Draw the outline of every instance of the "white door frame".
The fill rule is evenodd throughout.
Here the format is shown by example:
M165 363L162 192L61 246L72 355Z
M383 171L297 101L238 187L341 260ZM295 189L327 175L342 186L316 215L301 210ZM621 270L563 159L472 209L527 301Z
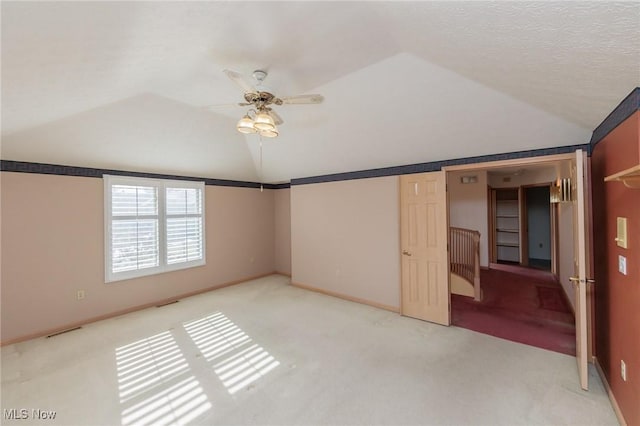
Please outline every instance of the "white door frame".
M502 168L522 166L524 167L536 164L542 164L546 163L553 164L566 161L576 161L578 148L576 151L565 154L561 154L505 160L499 160L468 164L447 166L441 169L446 172L448 178L449 172L464 171L488 171ZM592 310L593 298L587 297L586 303L587 319L586 324L587 342L593 342L593 336L595 325L592 317L593 309ZM592 258L592 246L590 238L586 243L585 247L587 259ZM585 218L588 222L586 226L588 236L592 226L590 221L591 217L588 213ZM590 343L587 348L589 362L593 362L592 346ZM591 196L590 191L586 191L586 195L585 205L590 205L590 200ZM588 167L587 167L586 173L589 180ZM447 205L450 201L447 197Z

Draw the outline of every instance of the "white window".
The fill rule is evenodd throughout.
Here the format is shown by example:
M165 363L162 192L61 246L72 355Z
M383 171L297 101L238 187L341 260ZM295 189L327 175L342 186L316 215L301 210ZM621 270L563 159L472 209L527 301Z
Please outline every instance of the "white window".
M115 281L197 266L205 265L204 182L164 180L104 175L105 197L105 282Z

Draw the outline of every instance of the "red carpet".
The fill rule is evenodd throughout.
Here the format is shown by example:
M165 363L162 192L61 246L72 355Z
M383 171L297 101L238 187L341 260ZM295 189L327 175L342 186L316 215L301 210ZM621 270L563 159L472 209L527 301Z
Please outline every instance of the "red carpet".
M575 355L575 326L573 314L564 298L563 291L559 284L549 280L529 277L508 272L495 270L482 270L481 275L481 283L483 291L483 302L477 302L465 296L452 295L452 324L461 327L502 338L570 355Z
M562 293L563 289L559 288L537 286L538 295L540 302L540 308L550 310L561 312L567 312L569 311L564 300L564 297Z

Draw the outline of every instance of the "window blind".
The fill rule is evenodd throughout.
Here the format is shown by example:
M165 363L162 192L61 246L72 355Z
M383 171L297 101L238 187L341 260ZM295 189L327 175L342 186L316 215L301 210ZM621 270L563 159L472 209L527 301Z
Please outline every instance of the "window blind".
M167 252L167 263L172 264L202 259L203 255L202 208L202 199L201 192L193 188L166 188L166 230Z
M113 185L112 190L111 201L112 211L112 228L111 232L112 258L111 264L113 273L155 267L159 265L158 203L158 193L157 188L151 187L120 185Z
M204 184L200 182L191 182L133 178L117 176L105 176L105 260L106 282L114 281L189 267L203 265L205 261L204 206Z

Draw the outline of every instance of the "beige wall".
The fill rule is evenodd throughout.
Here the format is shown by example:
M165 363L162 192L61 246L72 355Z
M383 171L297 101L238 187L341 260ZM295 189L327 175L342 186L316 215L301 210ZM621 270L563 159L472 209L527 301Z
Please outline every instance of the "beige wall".
M257 275L271 273L274 269L274 191L267 190L262 193L256 189L206 186L206 244L207 264L201 267L104 284L103 179L78 177L2 172L1 189L2 216L1 267L2 314L1 337L3 342L57 328L142 305ZM76 300L77 289L85 289L86 299Z
M448 172L449 204L449 222L450 226L464 228L479 231L481 235L480 244L480 264L485 267L489 267L488 244L488 206L487 171L457 171L459 172ZM461 176L477 176L477 183L467 184L462 184L460 180Z
M275 270L280 273L291 275L291 222L290 189L274 190L274 208L275 212L274 240Z
M399 309L400 301L399 221L398 176L293 186L291 194L292 281L323 290Z

